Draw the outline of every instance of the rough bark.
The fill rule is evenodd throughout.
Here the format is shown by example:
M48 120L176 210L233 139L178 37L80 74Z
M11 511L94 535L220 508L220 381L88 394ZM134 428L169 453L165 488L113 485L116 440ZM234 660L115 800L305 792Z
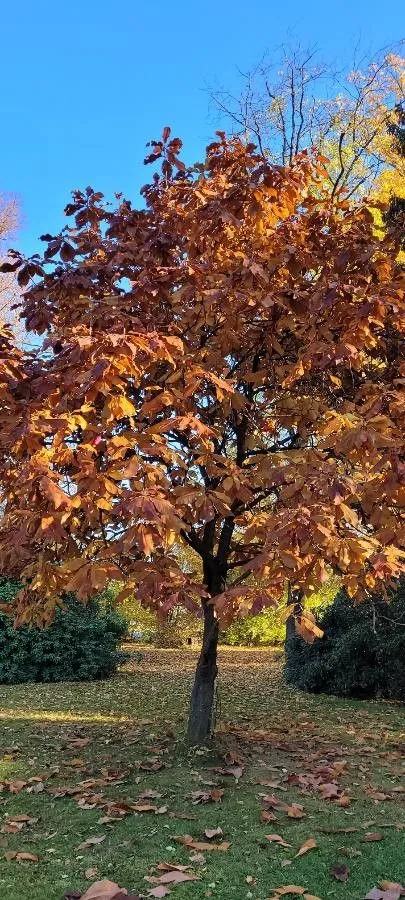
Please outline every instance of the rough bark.
M188 740L194 745L206 744L212 737L214 726L216 683L218 671L217 667L218 623L213 605L206 602L203 607L204 619L203 641L200 655L197 665L190 705L188 728ZM216 571L207 572L206 582L210 593L212 597L221 592L225 586L225 575L220 571L220 567L216 566Z
M286 624L285 647L289 640L295 633L295 620L302 612L303 607L302 604L302 592L292 589L291 584L288 587L288 599L287 604L290 609L290 612L286 620Z

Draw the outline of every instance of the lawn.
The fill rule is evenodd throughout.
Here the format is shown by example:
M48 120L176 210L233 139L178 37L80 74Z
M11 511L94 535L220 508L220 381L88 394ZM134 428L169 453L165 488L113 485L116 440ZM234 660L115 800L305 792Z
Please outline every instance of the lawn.
M68 890L84 891L97 878L109 878L144 896L156 886L144 878L163 875L154 869L160 862L190 866L198 880L172 887L172 898L230 898L258 900L278 896L275 888L294 884L315 897L360 900L382 880L405 881L405 791L404 786L405 734L404 707L380 702L354 702L300 694L282 684L280 655L269 651L222 648L220 663L221 671L216 746L211 750L190 750L183 740L189 694L196 657L195 650L143 650L143 659L135 657L116 678L103 683L0 686L1 744L0 748L1 812L0 897L9 900L61 900ZM297 856L299 850L310 837L317 845ZM20 860L14 853L31 853L38 861ZM220 828L223 833L207 839L204 830Z

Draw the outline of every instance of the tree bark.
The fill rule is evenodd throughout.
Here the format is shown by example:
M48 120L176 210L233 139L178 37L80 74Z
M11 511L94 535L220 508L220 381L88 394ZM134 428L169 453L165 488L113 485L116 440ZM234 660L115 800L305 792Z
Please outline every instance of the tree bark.
M288 597L287 604L291 611L286 621L286 626L285 647L289 640L295 633L295 620L302 612L302 592L293 589L289 583L288 588Z
M204 619L203 641L200 655L197 666L190 704L188 727L188 738L191 744L196 745L206 744L212 738L214 727L216 684L218 671L217 664L217 651L219 628L213 604L205 602L203 607ZM220 568L216 566L216 571L211 571L206 579L207 586L212 597L222 592L225 587L226 576L220 572Z

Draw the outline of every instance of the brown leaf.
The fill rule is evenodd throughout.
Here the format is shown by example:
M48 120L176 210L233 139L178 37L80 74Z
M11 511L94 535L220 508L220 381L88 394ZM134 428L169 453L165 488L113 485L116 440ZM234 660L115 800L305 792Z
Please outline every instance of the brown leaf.
M286 847L290 847L291 845L284 840L281 835L277 834L267 834L269 835L265 835L265 837L268 841L272 843L272 842L276 843L281 846Z
M19 793L23 788L27 786L27 781L20 780L16 779L17 780L8 780L4 782L6 783L8 787L10 792L13 793Z
M330 870L330 874L337 880L343 882L347 881L348 877L349 877L350 871L347 866L343 865L335 865Z
M296 858L301 856L303 855L312 849L316 848L317 844L316 840L312 838L308 838L301 846L295 856Z
M400 900L401 896L405 896L405 888L397 883L383 881L380 882L381 888L374 888L368 892L364 899L365 900Z
M93 878L97 875L98 869L96 865L89 867L84 871L85 878L89 880Z
M67 747L72 750L78 750L82 749L87 746L92 742L90 738L75 738L71 739Z
M13 851L6 851L4 854L4 858L9 861L11 860L15 860L19 862L25 862L23 861L32 862L39 862L39 858L37 855L27 852L23 851L19 852Z
M224 776L233 776L237 780L241 778L243 774L244 770L244 766L239 766L233 765L235 766L221 767L213 767L209 770Z
M301 818L306 816L303 806L299 804L292 804L290 805L283 805L282 809L286 812L289 818Z
M288 894L293 895L305 895L305 888L301 886L291 884L271 889L279 896L287 896Z
M178 884L189 881L195 881L199 879L195 874L183 871L179 871L178 869L174 869L166 872L162 875L154 879L154 883L165 884Z
M375 842L380 841L384 839L384 835L380 832L367 832L362 838L363 843L364 842Z
M262 810L260 816L262 822L264 823L268 823L272 821L277 821L277 817L271 812L267 810Z
M85 850L95 845L101 844L105 839L106 835L102 835L98 836L92 836L87 839L77 846L76 850Z
M224 793L224 789L214 789L210 791L195 791L191 792L189 796L194 804L206 803L213 802L220 802L222 799Z
M160 862L157 866L157 870L168 871L178 871L183 872L191 868L187 865L180 865L169 863L164 862Z
M165 897L166 896L171 893L171 891L163 885L159 885L152 889L148 889L148 896L159 898Z
M210 842L204 842L193 839L192 835L185 834L187 835L172 836L172 840L184 845L188 848L199 851L217 851L226 852L232 844L230 842L224 841L219 844L215 844Z
M104 879L96 882L88 888L80 900L119 900L127 895L127 892L123 892L119 885L106 879ZM125 900L129 900L128 895Z

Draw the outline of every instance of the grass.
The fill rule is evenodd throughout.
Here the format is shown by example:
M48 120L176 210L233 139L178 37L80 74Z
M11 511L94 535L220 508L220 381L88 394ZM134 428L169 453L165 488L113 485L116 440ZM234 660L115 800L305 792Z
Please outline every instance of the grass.
M221 652L220 709L216 749L191 751L183 741L188 699L196 657L195 650L144 650L143 660L130 662L119 676L103 683L0 686L0 778L4 786L0 796L0 897L9 900L61 900L68 888L84 891L95 878L107 877L144 896L151 886L144 878L160 861L191 865L201 880L172 888L179 900L209 897L261 900L275 896L274 887L292 883L321 898L361 900L380 880L405 881L404 829L405 825L404 793L399 792L404 765L405 731L403 707L377 702L358 702L300 694L282 684L280 656L269 651L222 648ZM319 791L306 791L287 781L288 773L313 773L315 767L342 763L348 762L338 780L339 788L352 799L347 807L321 798ZM119 821L98 824L106 810L99 807L107 801L134 801L148 789L163 795L149 802L168 809L161 813L130 813ZM232 846L225 852L206 852L190 862L190 849L175 842L173 836L188 833L201 841L204 829L219 826ZM262 794L275 794L284 804L302 804L305 816L296 819L275 808L276 820L263 825L260 816ZM211 766L223 765L226 752L244 760L244 774L239 780L210 771ZM194 805L188 795L195 790L210 791L214 786L225 790L221 802ZM7 829L12 817L23 814L38 820L11 834ZM10 851L25 851L39 856L39 862L20 862L3 858ZM295 853L309 836L316 840L317 848L295 859ZM350 869L346 883L337 881L329 870L340 864ZM75 796L54 796L61 785L70 788L87 781ZM105 835L103 842L86 849L77 849L89 836ZM265 834L278 833L291 847L284 848L265 840ZM374 842L363 841L367 832L378 832L383 838ZM275 788L258 784L259 779L280 784ZM173 818L170 813L193 815L195 819ZM330 833L348 827L356 831ZM80 748L80 738L91 742Z

